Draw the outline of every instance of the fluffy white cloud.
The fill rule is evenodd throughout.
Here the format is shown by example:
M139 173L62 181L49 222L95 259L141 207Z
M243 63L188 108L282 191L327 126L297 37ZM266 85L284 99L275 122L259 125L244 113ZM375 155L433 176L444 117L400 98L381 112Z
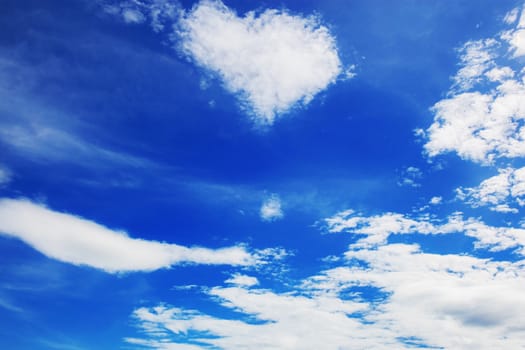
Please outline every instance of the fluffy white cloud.
M225 281L227 283L239 286L251 287L252 286L258 285L259 283L258 279L256 277L239 274L237 274L239 273L235 274L229 279Z
M423 175L420 169L416 167L410 166L408 167L402 171L400 179L398 182L398 186L402 186L419 187L420 185L418 181L422 178Z
M147 336L153 338L155 349L157 344L183 345L188 343L201 344L203 348L214 347L222 349L328 349L353 348L387 349L387 347L371 347L372 339L379 340L385 337L384 331L358 332L363 327L358 319L347 316L367 309L366 305L360 302L346 301L327 295L312 298L295 294L279 294L266 290L257 290L238 287L215 287L208 291L210 297L219 301L222 306L233 309L246 315L245 319L224 319L205 314L195 310L188 310L162 305L156 307L136 309L133 316L142 326ZM366 335L372 337L367 340Z
M430 199L429 204L433 205L437 205L442 203L442 199L444 199L440 196L435 196Z
M274 194L269 197L265 199L261 206L260 211L260 216L262 220L267 221L274 221L283 218L284 214L281 207L281 203L280 198Z
M519 20L517 24L514 28L507 31L502 34L502 38L506 40L511 46L512 53L514 57L519 57L525 55L525 5L520 15L518 9L512 10L505 18L505 23L512 23L518 20L518 13L519 15Z
M261 13L250 12L241 17L219 1L202 0L180 18L178 34L181 50L197 64L217 74L223 81L226 89L238 95L243 106L262 124L272 124L277 116L284 113L297 104L306 105L314 96L336 80L342 71L342 67L334 39L326 27L320 24L320 20L316 16L304 17L292 15L284 11L274 10L267 10Z
M525 167L516 169L512 168L499 169L499 174L482 181L478 186L465 188L461 187L456 190L458 198L464 201L474 207L489 206L492 211L518 213L518 207L525 205Z
M198 247L186 247L174 244L133 238L127 236L125 232L112 230L94 222L69 214L53 211L42 205L21 199L0 199L0 233L12 237L18 238L50 258L77 265L84 265L103 270L110 273L132 271L149 271L184 263L203 264L223 264L244 266L257 263L257 258L241 246L237 246L219 249L210 249Z
M337 214L332 217L325 219L328 231L333 233L346 232L365 236L357 241L354 247L363 247L367 248L386 244L389 236L395 234L429 234L436 235L456 233L461 233L475 239L475 248L493 251L500 251L508 249L515 249L518 254L525 255L525 229L509 227L496 227L488 225L478 219L472 218L464 219L460 212L449 216L446 221L433 220L424 215L417 218L410 218L405 215L396 213L389 213L368 217L357 214L352 210L347 210Z
M496 159L502 157L512 158L525 156L525 130L523 126L525 119L525 91L523 61L517 58L525 53L525 18L522 14L518 23L511 29L492 38L467 42L460 51L460 58L462 67L454 78L454 84L448 95L449 97L440 101L433 106L434 122L426 132L428 138L424 148L430 157L447 152L455 152L462 158L485 164L491 164ZM518 15L511 12L506 18L507 23L514 23ZM513 56L509 58L507 52L512 52Z
M520 321L525 308L525 302L522 296L525 291L525 272L523 263L495 262L466 256L429 254L421 252L416 245L395 244L372 249L351 249L345 254L346 263L357 260L364 264L358 265L343 264L303 280L286 293L277 293L269 290L238 287L216 287L205 291L211 299L217 301L221 306L241 313L245 316L233 320L218 317L195 310L188 310L161 304L155 307L143 307L135 310L133 316L143 330L145 339L128 339L133 343L160 349L170 349L198 344L205 348L212 347L227 349L408 349L416 344L421 347L429 346L451 349L476 349L519 348L525 333ZM378 298L371 298L362 287L378 292Z

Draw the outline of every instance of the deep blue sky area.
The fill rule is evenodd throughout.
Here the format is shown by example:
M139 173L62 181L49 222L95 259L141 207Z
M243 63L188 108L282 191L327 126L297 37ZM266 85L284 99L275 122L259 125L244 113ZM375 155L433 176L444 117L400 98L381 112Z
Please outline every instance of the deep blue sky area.
M525 199L521 129L525 115L524 61L525 15L521 1L360 1L300 1L52 0L46 1L2 0L0 15L0 348L17 350L210 349L310 349L374 349L435 348L518 349L525 333L517 315L525 308L519 297L524 285L522 209ZM464 96L474 96L476 103L461 102Z

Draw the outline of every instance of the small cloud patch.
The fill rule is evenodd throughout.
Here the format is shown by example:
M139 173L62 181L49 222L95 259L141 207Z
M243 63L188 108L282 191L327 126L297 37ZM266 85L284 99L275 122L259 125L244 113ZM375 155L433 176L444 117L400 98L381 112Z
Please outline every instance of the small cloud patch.
M267 221L274 221L283 218L284 214L281 207L281 200L275 193L268 198L264 201L260 209L260 216L262 220Z

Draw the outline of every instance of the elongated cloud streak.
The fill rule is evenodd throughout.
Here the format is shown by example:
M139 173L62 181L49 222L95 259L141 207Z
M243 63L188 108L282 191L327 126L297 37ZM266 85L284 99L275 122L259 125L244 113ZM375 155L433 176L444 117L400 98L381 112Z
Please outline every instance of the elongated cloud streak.
M40 205L24 199L0 199L0 232L8 236L18 238L50 258L76 265L84 265L103 270L110 273L132 271L150 271L182 263L207 264L248 265L255 263L255 258L243 247L237 246L219 249L210 249L198 247L185 247L179 245L128 237L124 232L112 230L92 221L69 214L57 212Z

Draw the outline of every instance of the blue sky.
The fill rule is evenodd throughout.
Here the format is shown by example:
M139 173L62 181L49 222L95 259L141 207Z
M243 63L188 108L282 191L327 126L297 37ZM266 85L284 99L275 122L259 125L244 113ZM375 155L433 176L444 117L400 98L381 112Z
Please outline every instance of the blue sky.
M0 340L1 348L22 350L151 349L518 349L524 347L525 225L522 216L525 199L525 6L521 1L291 1L281 2L136 0L6 1L0 16Z

